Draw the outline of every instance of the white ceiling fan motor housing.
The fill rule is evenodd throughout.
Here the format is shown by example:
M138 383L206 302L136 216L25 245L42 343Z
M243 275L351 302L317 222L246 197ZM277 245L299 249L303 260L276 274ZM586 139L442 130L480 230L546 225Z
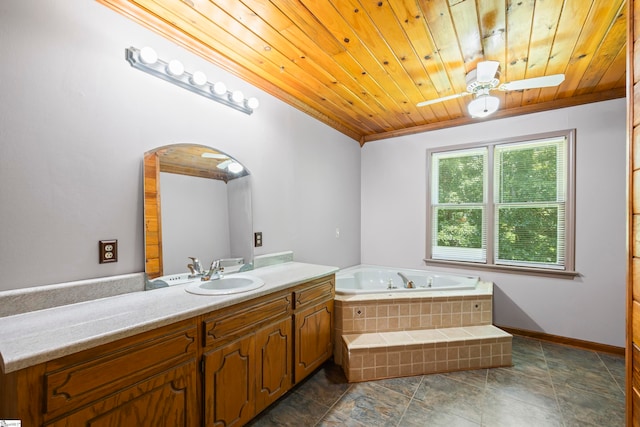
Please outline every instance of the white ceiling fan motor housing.
M470 93L476 94L481 91L486 92L489 90L496 88L499 84L499 77L500 73L498 69L493 78L487 81L482 81L478 80L477 75L477 69L472 69L466 76L467 91Z

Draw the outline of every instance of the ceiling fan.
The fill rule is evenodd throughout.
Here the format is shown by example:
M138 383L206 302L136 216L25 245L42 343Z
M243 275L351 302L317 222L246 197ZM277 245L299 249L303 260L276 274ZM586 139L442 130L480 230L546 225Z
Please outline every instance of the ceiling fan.
M467 91L431 100L424 101L417 104L420 107L457 98L468 95L474 95L474 99L467 106L468 110L472 117L476 117L480 118L488 116L498 110L499 106L499 98L490 95L490 90L510 91L557 86L563 82L565 78L564 74L557 74L533 78L524 79L500 84L499 79L499 62L495 61L484 61L478 63L476 69L470 71L466 77Z

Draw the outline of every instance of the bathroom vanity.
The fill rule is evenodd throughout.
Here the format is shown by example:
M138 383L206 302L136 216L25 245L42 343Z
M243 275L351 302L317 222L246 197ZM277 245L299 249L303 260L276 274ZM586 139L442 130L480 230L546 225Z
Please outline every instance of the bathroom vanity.
M130 426L240 426L253 418L332 356L336 267L294 262L291 251L254 257L250 172L233 157L216 149L199 144L172 144L148 151L144 156L145 273L61 284L0 293L0 419L21 419L23 427ZM201 255L216 260L206 275L194 256L187 266L187 256ZM221 275L221 261L239 260L234 274ZM188 278L189 284L177 284L175 276ZM198 200L198 209L189 209L193 200Z
M220 426L243 425L312 372L332 355L333 329L334 268L292 262L258 269L251 273L265 280L265 286L249 293L217 297L192 295L179 286L143 292L137 292L0 318L0 353L4 370L0 376L0 419L21 419L23 427L38 426Z

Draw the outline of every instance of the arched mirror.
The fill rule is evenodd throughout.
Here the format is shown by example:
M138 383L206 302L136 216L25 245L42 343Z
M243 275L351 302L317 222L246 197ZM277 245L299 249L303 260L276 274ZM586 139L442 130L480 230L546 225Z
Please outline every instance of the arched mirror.
M253 259L253 233L251 199L251 179L249 171L233 157L211 147L193 144L174 144L157 148L145 153L144 160L145 273L152 279L163 276L188 272L189 257L197 257L205 267L213 260L221 260L227 272L250 269Z

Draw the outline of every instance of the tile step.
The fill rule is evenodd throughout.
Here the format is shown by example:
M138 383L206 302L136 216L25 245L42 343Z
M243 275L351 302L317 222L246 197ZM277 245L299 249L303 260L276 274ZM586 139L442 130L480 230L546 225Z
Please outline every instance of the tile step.
M492 325L481 325L477 326L458 327L431 329L399 331L355 334L347 334L342 336L343 340L347 345L347 349L378 348L383 348L448 342L471 341L511 337L511 335Z
M343 368L349 382L372 380L403 376L428 374L461 370L487 368L511 365L511 335L492 325L462 327L356 334L342 335Z

